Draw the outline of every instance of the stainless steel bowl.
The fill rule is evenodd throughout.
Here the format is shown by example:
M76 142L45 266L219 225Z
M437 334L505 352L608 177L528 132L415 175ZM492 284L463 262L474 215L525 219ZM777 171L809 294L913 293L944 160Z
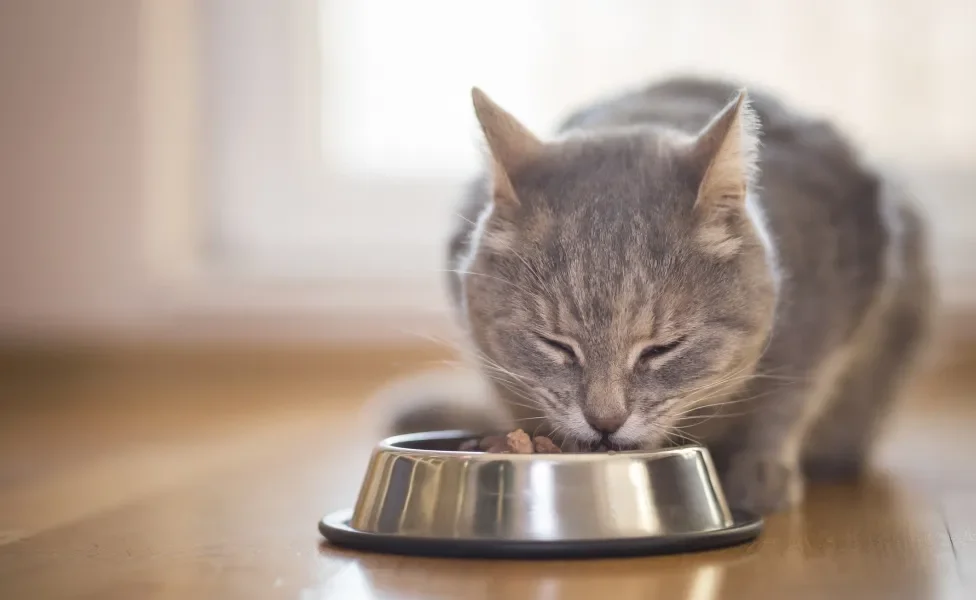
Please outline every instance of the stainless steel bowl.
M636 451L603 453L514 455L455 451L459 443L472 437L469 433L448 431L398 436L382 441L374 451L354 510L332 514L320 521L320 531L332 543L359 549L422 555L503 557L532 556L604 556L686 551L729 545L756 538L763 521L752 515L732 513L727 504L707 449L695 445L652 452Z

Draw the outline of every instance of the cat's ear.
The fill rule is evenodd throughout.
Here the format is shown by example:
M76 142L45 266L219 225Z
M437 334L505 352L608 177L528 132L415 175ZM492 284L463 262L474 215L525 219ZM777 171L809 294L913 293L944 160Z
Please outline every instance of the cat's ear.
M485 137L490 155L493 191L496 207L503 211L511 211L519 207L519 200L513 187L511 177L538 156L543 151L543 143L513 116L494 102L476 86L471 92L475 112Z
M744 205L747 193L758 171L759 122L749 105L746 90L740 90L735 98L712 119L698 135L693 144L692 155L696 163L704 167L695 207L706 211L712 208L734 208Z

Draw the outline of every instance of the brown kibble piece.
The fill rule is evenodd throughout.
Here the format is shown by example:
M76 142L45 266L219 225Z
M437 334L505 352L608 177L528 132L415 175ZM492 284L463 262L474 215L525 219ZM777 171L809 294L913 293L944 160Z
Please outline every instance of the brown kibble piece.
M546 436L539 436L531 437L521 428L504 435L492 435L477 439L468 439L459 444L458 450L465 452L483 451L489 453L522 454L547 453L561 453L562 449Z
M530 454L534 453L534 447L531 438L522 429L518 429L506 435L506 444L510 452L517 454Z
M554 443L550 438L542 436L536 436L533 440L534 449L536 453L560 453L562 452L561 448Z

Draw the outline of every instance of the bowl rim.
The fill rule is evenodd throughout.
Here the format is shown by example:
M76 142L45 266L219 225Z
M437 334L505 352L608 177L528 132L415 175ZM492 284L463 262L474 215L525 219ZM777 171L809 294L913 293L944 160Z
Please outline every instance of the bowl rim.
M381 440L375 447L374 452L392 453L417 457L464 458L468 460L499 461L519 461L544 460L558 462L603 462L609 460L627 460L638 458L645 461L692 455L711 459L707 449L704 445L691 444L657 450L634 450L601 452L597 453L576 452L537 454L502 454L479 451L441 450L409 448L398 445L411 442L470 438L480 434L465 430L440 430L396 435Z
M765 524L763 517L743 511L731 510L732 524L720 529L652 536L634 537L539 540L511 540L507 539L430 537L375 533L353 528L351 524L352 508L329 513L318 522L318 530L329 544L354 550L386 554L448 558L497 559L573 559L647 556L693 552L733 546L750 542L761 534Z

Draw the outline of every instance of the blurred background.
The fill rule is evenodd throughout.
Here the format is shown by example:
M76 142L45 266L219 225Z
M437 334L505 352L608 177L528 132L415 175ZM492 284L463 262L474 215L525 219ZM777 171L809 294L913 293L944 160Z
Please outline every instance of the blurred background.
M352 505L385 408L363 403L385 382L453 359L457 332L447 306L442 262L449 220L462 185L478 168L479 139L468 92L476 84L542 135L578 106L670 74L691 73L736 78L839 122L869 156L912 185L930 219L941 302L929 370L893 422L875 465L897 475L897 489L929 495L908 517L866 491L813 501L814 513L769 523L766 550L730 568L729 588L760 588L721 597L776 597L769 580L838 583L829 593L846 590L850 574L913 595L907 582L932 565L933 577L952 579L971 545L976 415L976 2L969 0L321 0L0 0L0 598L366 597L370 585L418 590L410 597L488 597L500 580L517 587L539 574L538 597L553 598L552 590L606 587L594 571L521 569L515 579L491 570L444 567L432 587L429 577L393 578L417 563L365 561L321 547L312 526L327 511ZM639 561L599 572L639 596L646 577L672 577ZM662 563L711 583L687 592L698 600L717 588L723 569L686 560ZM458 578L473 577L472 594L451 589Z
M967 0L725 0L493 1L489 10L480 2L371 0L1 0L0 22L0 338L12 344L278 340L333 344L408 342L420 335L452 334L440 273L446 225L460 186L478 168L478 138L467 92L476 83L540 133L549 131L572 107L674 72L721 74L773 91L799 106L837 119L869 155L912 183L932 221L947 330L960 337L972 332L976 307L976 44L976 5Z

